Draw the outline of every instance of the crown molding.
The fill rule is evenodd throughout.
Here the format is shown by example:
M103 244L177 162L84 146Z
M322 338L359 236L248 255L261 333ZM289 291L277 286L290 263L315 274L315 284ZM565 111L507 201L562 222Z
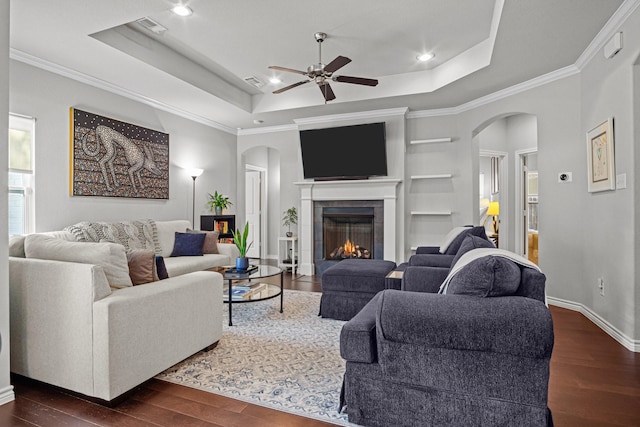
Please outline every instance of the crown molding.
M290 124L288 125L282 125L256 128L238 129L237 134L238 136L249 135L262 134L278 132L293 131L298 131L298 126L294 124Z
M406 114L407 119L412 119L450 115L456 115L518 94L550 83L579 73L580 71L574 64L566 67L507 88L454 107L442 109L412 111Z
M640 0L625 0L602 28L596 36L587 47L577 60L575 64L579 70L582 70L604 46L613 35L640 5Z
M409 108L405 107L398 108L377 110L339 114L313 117L296 119L293 120L298 125L308 125L333 122L344 121L359 119L368 119L393 116L405 116Z
M10 58L12 59L59 75L124 97L141 103L149 106L184 118L237 136L238 130L214 121L178 108L121 87L71 69L34 56L10 47Z

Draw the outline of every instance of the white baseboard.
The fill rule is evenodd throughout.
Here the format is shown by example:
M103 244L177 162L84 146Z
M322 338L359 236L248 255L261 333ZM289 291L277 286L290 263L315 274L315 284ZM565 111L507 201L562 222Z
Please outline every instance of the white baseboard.
M3 405L12 401L15 400L15 395L13 386L9 385L0 391L0 405Z
M633 352L640 352L640 340L634 340L627 336L596 313L592 309L581 304L570 301L552 297L548 297L548 303L555 306L579 312L582 314L627 349Z

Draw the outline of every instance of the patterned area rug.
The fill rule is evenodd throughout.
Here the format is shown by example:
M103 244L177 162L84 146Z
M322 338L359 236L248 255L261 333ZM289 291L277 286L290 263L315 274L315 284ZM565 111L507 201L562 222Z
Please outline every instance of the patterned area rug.
M156 378L195 388L262 406L340 425L349 425L346 414L338 413L339 399L345 364L339 353L339 336L343 321L319 318L320 293L285 290L284 303L284 313L279 313L279 298L259 302L233 305L233 326L228 326L228 312L225 304L224 334L216 348L208 352L199 353L160 374Z

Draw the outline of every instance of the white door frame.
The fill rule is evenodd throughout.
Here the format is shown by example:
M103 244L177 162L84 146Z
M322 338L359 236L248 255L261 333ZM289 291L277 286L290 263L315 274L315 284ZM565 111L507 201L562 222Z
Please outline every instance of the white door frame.
M267 183L267 169L262 167L249 164L245 164L245 172L248 170L256 171L260 172L260 192L261 196L260 205L261 206L260 213L260 223L261 229L260 238L261 242L259 250L259 255L261 259L266 257L268 245L267 238L268 234L267 230L268 218L267 219L268 211L268 198L266 181ZM245 177L245 183L246 181L246 175ZM246 211L245 216L246 218Z
M524 218L528 215L526 208L521 205L524 197L523 191L524 185L523 179L524 167L524 157L530 154L537 153L537 148L529 148L515 151L515 205L514 203L516 213L515 218L515 252L526 257L528 248L526 239L524 237L523 230L527 225Z
M499 181L499 195L498 200L500 204L500 218L508 219L509 211L508 162L508 153L501 151L479 149L479 157L499 157L499 173L498 177ZM506 248L508 241L507 237L509 232L509 221L504 221L500 220L499 227L499 248Z

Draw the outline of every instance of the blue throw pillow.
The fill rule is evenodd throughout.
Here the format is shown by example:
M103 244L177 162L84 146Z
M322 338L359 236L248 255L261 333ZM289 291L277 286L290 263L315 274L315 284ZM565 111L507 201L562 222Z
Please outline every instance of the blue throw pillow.
M466 236L461 245L457 253L450 264L452 268L462 255L473 249L480 248L495 248L495 245L490 241L482 238L471 234Z
M175 232L175 241L173 250L170 257L187 256L203 256L203 245L206 234L202 233L185 233Z
M159 255L158 254L155 258L157 274L160 281L169 277L163 257Z
M492 297L514 295L519 287L521 276L521 271L519 266L515 263L507 258L496 256L486 256L470 262L453 276L450 281L446 293L448 294L469 295L481 297Z

